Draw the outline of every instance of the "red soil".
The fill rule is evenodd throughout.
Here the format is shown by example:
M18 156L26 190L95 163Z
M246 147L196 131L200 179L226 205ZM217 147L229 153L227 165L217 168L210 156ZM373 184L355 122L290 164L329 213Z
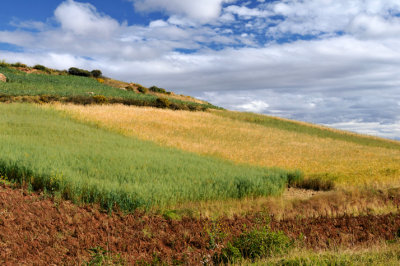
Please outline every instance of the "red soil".
M200 264L206 260L210 263L213 253L218 251L228 240L244 231L244 225L248 229L265 224L269 217L255 215L230 219L224 218L217 222L213 222L208 219L184 218L180 221L169 220L160 215L140 213L125 215L114 212L112 216L101 212L96 207L79 207L67 201L56 202L50 199L43 199L39 194L29 194L23 190L0 186L0 265L27 264L43 265L60 264L75 265L90 260L89 248L100 246L114 254L119 254L129 264L140 262L152 262L157 256L161 261L171 264L179 261L188 264ZM270 225L272 230L282 230L294 239L298 239L301 233L304 237L303 242L306 247L320 249L340 246L349 247L356 245L368 245L377 241L393 239L400 227L400 214L389 214L380 216L371 215L358 217L345 216L337 218L320 218L294 219L281 221L271 220ZM214 251L209 248L210 235L219 236L218 232L224 232L227 236L221 239Z

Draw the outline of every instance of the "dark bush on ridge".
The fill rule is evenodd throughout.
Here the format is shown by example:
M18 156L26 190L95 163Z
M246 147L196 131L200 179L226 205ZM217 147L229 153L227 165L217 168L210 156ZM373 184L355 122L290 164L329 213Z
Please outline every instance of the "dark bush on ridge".
M71 75L87 77L90 77L91 75L91 73L89 71L73 67L71 67L70 69L69 67L68 73Z
M19 62L15 63L10 65L13 67L24 67L24 68L28 66L25 64L23 64Z
M49 69L46 67L42 65L38 64L33 67L33 68L37 70L43 71L49 73L51 72L50 69Z
M102 76L102 72L99 70L92 70L91 72L91 76L92 76L96 78L98 78Z
M137 89L140 93L146 94L149 92L149 88L148 90L147 88L142 86L138 86Z
M167 93L165 89L157 87L158 86L153 86L148 89L153 92L166 94Z

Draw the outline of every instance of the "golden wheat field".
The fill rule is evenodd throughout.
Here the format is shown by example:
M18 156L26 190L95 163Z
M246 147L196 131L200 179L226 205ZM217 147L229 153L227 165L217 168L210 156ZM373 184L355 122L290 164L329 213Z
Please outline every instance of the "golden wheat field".
M377 187L396 186L400 185L400 150L366 146L339 140L320 138L301 133L263 126L230 119L219 116L212 112L229 112L225 111L199 112L177 111L151 108L133 107L118 105L87 106L67 105L56 104L52 107L64 111L76 119L93 122L102 127L116 131L128 136L133 136L168 146L205 155L210 155L241 163L269 167L277 167L289 169L298 169L304 172L306 177L316 177L333 179L339 188L345 188L371 186Z

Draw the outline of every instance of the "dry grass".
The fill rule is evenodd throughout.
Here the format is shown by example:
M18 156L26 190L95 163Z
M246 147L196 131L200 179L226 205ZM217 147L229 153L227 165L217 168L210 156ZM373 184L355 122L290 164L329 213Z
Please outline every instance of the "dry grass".
M352 248L343 248L339 247L334 250L328 250L314 251L301 248L296 248L288 254L284 256L279 256L257 261L256 262L246 261L242 262L242 265L320 265L348 265L357 266L355 265L363 266L367 265L382 266L398 266L400 263L400 242L398 240L390 243L384 241L374 244L360 247L356 246Z
M94 106L56 105L55 108L66 111L81 120L94 122L103 127L117 131L125 135L138 137L145 140L153 141L162 145L169 146L201 154L210 155L242 163L254 165L292 169L300 169L309 177L319 177L325 179L334 179L339 188L360 187L392 187L400 185L400 150L375 147L371 147L343 141L317 137L299 133L247 123L222 117L209 112L192 112L121 106Z
M337 217L346 214L356 215L373 214L385 214L399 211L398 203L392 200L392 196L388 191L376 190L359 190L347 191L341 190L326 192L315 192L298 189L289 189L280 197L270 197L248 198L237 200L232 200L201 202L190 202L178 205L170 206L179 213L186 214L193 216L198 216L216 218L222 216L232 217L235 215L243 215L262 212L272 215L277 219L296 218L304 218L325 216L330 217ZM400 189L396 193L396 197L400 200Z

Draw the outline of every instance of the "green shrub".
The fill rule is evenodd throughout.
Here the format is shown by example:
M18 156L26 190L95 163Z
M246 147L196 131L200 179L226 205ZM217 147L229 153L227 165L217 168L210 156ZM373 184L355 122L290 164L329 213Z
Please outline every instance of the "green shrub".
M157 98L156 101L156 107L161 108L167 108L169 107L171 103L170 102L167 98Z
M220 264L221 262L226 263L237 263L241 261L243 257L240 251L237 247L233 246L232 243L228 242L227 246L221 250L221 253L217 255L215 255L214 260L217 264Z
M27 67L27 65L25 64L23 64L19 62L11 64L12 67Z
M87 77L90 77L91 75L91 73L89 71L73 67L71 67L70 69L69 67L68 73L71 75Z
M0 60L0 67L9 67L10 65L10 64L3 60Z
M93 96L93 99L95 103L99 104L103 104L108 102L108 100L105 96L101 95L97 95Z
M91 76L92 76L96 78L98 78L102 76L102 72L99 70L92 70L91 72Z
M50 69L49 69L46 67L42 65L37 64L37 66L36 64L33 68L35 69L49 73L51 72Z
M138 86L138 88L137 88L139 92L145 94L149 92L149 88L148 90L147 88L142 86Z
M255 229L251 231L242 233L239 237L235 238L232 243L228 243L227 247L221 250L221 253L215 257L216 263L225 262L223 263L236 262L243 258L252 260L252 261L277 255L287 254L293 246L293 241L281 231L273 232L269 228L265 227L260 230Z
M158 93L162 93L166 94L167 93L165 89L157 87L158 86L151 86L149 89L150 91Z

